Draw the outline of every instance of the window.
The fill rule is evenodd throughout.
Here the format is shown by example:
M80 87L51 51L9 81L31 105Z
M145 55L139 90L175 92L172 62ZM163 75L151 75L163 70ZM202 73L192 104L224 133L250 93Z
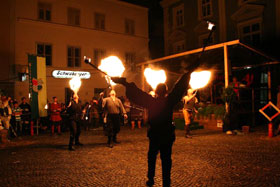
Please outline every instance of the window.
M37 55L40 56L45 57L46 59L46 64L47 66L51 66L52 64L52 45L48 44L38 43L37 46Z
M125 33L127 34L134 35L135 33L135 24L134 20L129 19L125 19Z
M173 9L174 13L173 11L174 21L174 27L176 28L184 26L184 4L182 4L182 5Z
M260 102L261 104L265 104L269 101L267 100L268 98L268 86L267 88L268 81L268 77L267 73L262 72L261 74L261 78L260 83L261 83L260 90Z
M94 62L95 66L99 66L102 59L105 58L106 54L106 51L102 49L94 49Z
M68 56L67 62L67 66L70 67L80 67L81 65L81 49L77 47L68 47L67 52L67 58Z
M200 6L198 6L202 9L199 11L201 15L199 16L203 19L207 17L212 16L212 0L200 0Z
M80 10L78 9L72 8L68 8L68 23L69 25L80 26Z
M255 45L259 45L261 41L261 24L260 22L256 22L254 23L248 23L250 24L240 26L240 39L244 42L248 43L249 44Z
M45 3L40 2L39 4L38 2L38 19L41 20L47 21L51 21L51 4Z
M105 16L104 14L96 13L94 14L95 24L94 22L95 29L104 30L105 30Z
M180 52L185 51L185 41L180 41L173 44L173 52L176 53Z
M136 59L135 54L136 53L131 52L127 52L126 54L125 52L125 64L132 69L131 70L131 71L135 71L136 70L135 57Z

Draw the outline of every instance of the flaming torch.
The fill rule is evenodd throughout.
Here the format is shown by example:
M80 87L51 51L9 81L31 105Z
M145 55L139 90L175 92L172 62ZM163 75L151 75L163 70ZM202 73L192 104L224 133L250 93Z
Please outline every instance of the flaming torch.
M78 94L77 94L81 85L81 79L78 77L73 77L69 82L70 87L74 92L74 96L78 96Z
M121 77L125 69L125 68L122 63L122 62L118 57L114 56L111 56L101 60L101 65L97 68L101 70L101 71L106 73L105 77L107 82L112 85L116 85L115 84L111 79L110 77Z
M146 79L146 80L151 87L152 87L154 91L155 90L158 84L161 83L165 83L166 79L166 74L164 70L154 70L150 68L146 68L144 71L144 75Z
M195 90L203 87L207 85L209 81L211 76L211 72L209 71L202 71L198 72L194 72L191 74L191 78L189 83L192 88L193 89Z

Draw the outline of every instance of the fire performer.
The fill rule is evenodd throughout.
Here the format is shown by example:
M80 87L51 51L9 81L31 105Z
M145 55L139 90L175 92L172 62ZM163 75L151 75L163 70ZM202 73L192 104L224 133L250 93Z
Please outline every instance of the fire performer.
M113 148L113 144L112 141L117 144L121 142L117 141L117 134L120 130L120 115L123 114L125 119L126 117L127 119L127 115L122 103L121 100L116 97L116 92L113 90L111 90L109 95L111 95L103 100L102 103L102 107L104 112L105 134L108 138L107 145L108 143L108 147Z
M185 123L185 137L187 138L191 138L190 131L190 126L193 114L193 112L197 112L195 108L195 104L199 102L198 101L196 97L195 97L197 92L190 88L187 90L187 94L184 98L183 96L183 101L184 105L183 112Z
M74 92L73 96L73 100L70 101L67 111L69 115L70 125L70 137L68 150L72 151L74 150L73 145L74 139L75 141L75 145L80 146L84 145L81 143L80 143L79 139L81 131L81 125L82 111L82 107L80 103L79 102L78 91L81 85L81 81L79 77L73 77L69 82L70 87Z
M187 73L186 73L179 79L174 88L168 95L167 92L167 88L166 84L162 83L157 86L155 91L156 95L155 97L152 96L138 88L134 83L128 83L125 78L113 77L112 76L112 80L116 83L123 84L126 88L126 94L129 99L134 103L148 109L148 120L149 126L147 135L149 139L148 164L148 181L145 183L149 186L153 186L154 182L155 170L157 154L160 150L160 155L162 162L162 168L163 186L165 187L170 186L171 181L170 178L172 162L171 158L172 148L173 143L175 140L175 127L172 123L173 109L176 104L180 101L188 86L191 72L198 67L199 63L197 63L190 66Z
M70 134L69 145L68 149L71 151L74 151L73 144L75 139L75 145L80 146L84 145L79 141L79 139L81 131L81 125L82 107L80 103L79 104L79 99L78 95L74 94L73 98L74 99L70 101L67 111L69 115L70 125L69 130L70 128Z
M54 96L53 99L53 103L51 103L49 109L50 113L51 129L51 135L54 135L55 128L56 126L57 130L58 135L61 135L61 121L62 119L60 114L61 110L61 106L57 101L57 97Z

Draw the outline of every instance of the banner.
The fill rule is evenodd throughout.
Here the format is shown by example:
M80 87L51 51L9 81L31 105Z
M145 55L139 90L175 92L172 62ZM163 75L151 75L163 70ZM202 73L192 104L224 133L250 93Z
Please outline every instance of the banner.
M46 117L47 115L47 109L46 111L45 106L47 103L47 97L46 76L46 68L45 57L39 57L35 55L28 55L29 75L29 92L31 95L30 101L32 114L32 119L36 119L40 117Z

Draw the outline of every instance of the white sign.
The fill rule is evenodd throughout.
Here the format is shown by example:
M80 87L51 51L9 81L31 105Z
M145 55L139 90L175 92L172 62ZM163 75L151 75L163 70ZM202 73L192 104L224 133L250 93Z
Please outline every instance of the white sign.
M91 75L90 72L76 71L59 70L54 70L52 73L52 76L56 78L72 78L77 76L82 79L89 79Z

